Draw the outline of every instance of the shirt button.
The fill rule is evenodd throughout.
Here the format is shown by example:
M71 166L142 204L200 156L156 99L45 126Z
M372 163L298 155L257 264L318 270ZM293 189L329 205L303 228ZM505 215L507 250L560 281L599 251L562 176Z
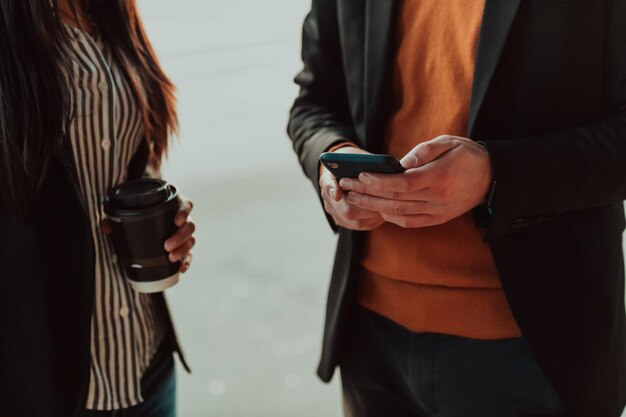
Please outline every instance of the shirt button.
M108 89L108 83L107 85L106 81L102 81L98 84L98 88L99 88L101 92L106 92Z
M128 307L122 307L119 312L120 316L123 317L127 317L129 315L129 311Z
M103 139L101 142L101 146L103 150L107 150L109 149L111 145L111 141L108 139Z

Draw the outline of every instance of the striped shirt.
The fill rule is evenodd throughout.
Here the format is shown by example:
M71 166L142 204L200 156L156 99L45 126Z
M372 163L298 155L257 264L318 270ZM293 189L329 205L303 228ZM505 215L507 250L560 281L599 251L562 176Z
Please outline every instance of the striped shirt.
M81 195L91 222L91 231L95 249L95 294L91 328L91 358L90 379L86 408L94 410L112 410L130 407L143 401L140 386L141 377L148 366L165 333L150 295L134 292L126 281L124 272L117 260L110 238L102 232L100 225L104 216L102 202L109 189L125 181L130 160L143 139L142 118L134 95L121 67L116 61L109 47L99 39L68 26L71 42L70 55L72 67L67 74L72 100L73 117L68 130Z

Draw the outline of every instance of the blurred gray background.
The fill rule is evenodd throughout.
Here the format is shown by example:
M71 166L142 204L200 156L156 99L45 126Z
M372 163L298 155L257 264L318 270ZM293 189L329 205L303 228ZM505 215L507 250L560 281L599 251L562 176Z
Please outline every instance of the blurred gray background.
M288 110L298 90L291 81L301 65L299 57L301 25L311 0L138 0L147 30L166 70L178 86L181 131L163 171L166 178L180 187L196 204L194 216L198 229L194 265L181 284L168 292L182 342L193 371L190 376L179 369L179 409L181 417L314 417L341 417L340 389L337 377L331 386L322 384L315 375L321 340L324 305L335 240L328 228L311 185L304 179L285 133Z
M340 386L322 384L315 375L321 340L324 305L335 240L326 223L312 186L305 180L285 132L288 111L298 91L292 80L300 66L300 32L310 0L169 0L139 0L139 4L147 30L165 68L178 87L181 133L164 168L164 177L179 186L195 203L198 242L192 269L168 295L186 354L194 372L189 376L179 367L180 416L243 417L286 416L337 417L341 415Z

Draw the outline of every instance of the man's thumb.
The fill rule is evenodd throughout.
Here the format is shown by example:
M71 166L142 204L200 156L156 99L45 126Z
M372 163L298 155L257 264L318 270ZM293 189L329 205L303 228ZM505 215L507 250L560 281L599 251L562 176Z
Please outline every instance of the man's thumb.
M405 156L401 161L402 166L406 169L416 168L427 164L437 159L444 154L460 145L457 142L450 139L452 138L448 136L442 136L418 145Z
M417 158L414 154L410 153L404 157L400 162L403 167L408 170L409 169L415 168L419 166L419 162Z

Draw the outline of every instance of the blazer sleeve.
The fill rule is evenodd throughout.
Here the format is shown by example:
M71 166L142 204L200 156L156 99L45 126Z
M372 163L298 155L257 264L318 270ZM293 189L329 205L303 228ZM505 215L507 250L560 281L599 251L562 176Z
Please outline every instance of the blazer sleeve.
M571 128L560 131L528 137L519 140L485 141L491 157L497 188L493 205L494 210L486 231L486 240L491 241L540 221L547 221L564 212L591 208L618 203L626 198L626 23L626 0L615 0L608 2L610 9L607 14L607 72L609 111L607 118L591 125Z
M302 59L304 67L296 77L295 82L300 88L300 92L291 110L287 131L304 172L313 184L319 195L319 155L341 142L357 143L356 137L350 113L342 61L341 46L339 36L336 0L313 0L311 10L304 21L302 40ZM336 228L333 221L329 218L332 227Z

